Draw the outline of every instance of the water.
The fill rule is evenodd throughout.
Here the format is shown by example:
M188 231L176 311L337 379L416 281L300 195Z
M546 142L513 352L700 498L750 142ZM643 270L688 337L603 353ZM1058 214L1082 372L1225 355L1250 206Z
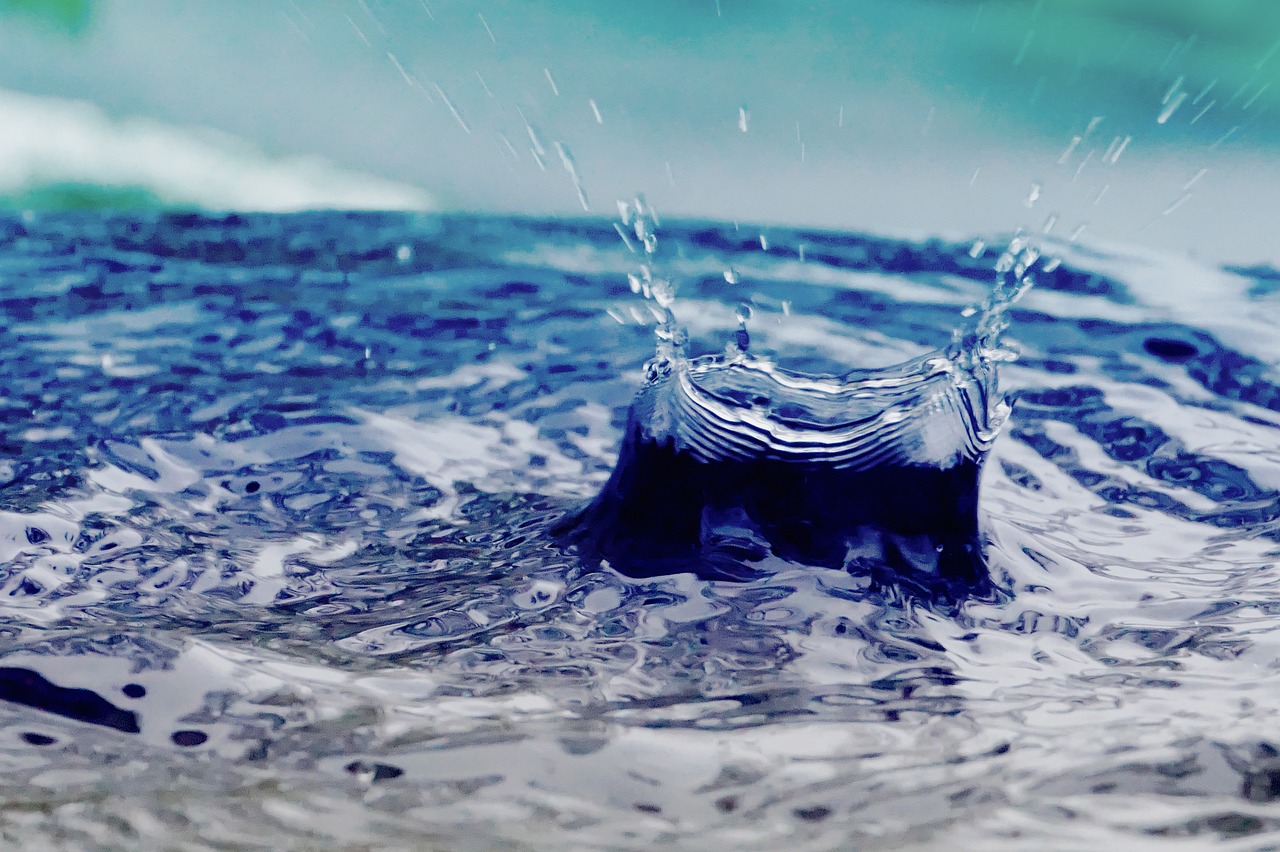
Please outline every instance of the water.
M580 558L556 530L607 485L664 311L630 291L636 264L609 222L321 213L292 216L52 215L0 219L4 322L1 520L0 838L30 848L492 849L669 848L1258 848L1280 842L1280 702L1277 688L1280 449L1274 271L1213 269L1160 257L1045 243L1046 256L1062 259L1008 315L1020 359L999 369L1013 409L985 459L977 517L990 589L944 603L805 554L769 555L747 530L721 563L754 566L743 581L627 576ZM660 236L691 363L778 364L757 378L886 369L947 348L964 308L988 296L1003 240L907 243L864 235L663 222ZM744 302L751 308L748 348L724 354Z

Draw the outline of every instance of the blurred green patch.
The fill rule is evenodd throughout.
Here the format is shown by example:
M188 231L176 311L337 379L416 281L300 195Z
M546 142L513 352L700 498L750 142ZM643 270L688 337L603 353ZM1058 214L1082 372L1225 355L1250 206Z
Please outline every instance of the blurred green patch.
M1185 90L1186 120L1207 108L1206 123L1238 124L1269 108L1280 106L1280 0L946 0L941 4L968 17L967 33L958 33L967 66L987 81L1030 78L1051 101L1055 90L1074 86L1099 100L1099 110L1110 100L1149 107L1154 118L1170 101L1160 102L1161 95L1174 99Z
M68 35L78 35L88 28L92 18L93 0L0 0L0 18L22 17Z
M172 207L146 188L133 186L115 186L73 183L62 183L41 186L7 196L0 196L0 208L43 211L121 211Z

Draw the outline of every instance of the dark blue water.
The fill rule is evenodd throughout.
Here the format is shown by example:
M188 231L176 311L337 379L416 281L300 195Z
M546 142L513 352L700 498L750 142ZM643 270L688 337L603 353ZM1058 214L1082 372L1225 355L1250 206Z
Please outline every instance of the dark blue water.
M802 549L729 547L716 558L750 568L732 582L681 574L634 578L602 566L557 533L608 481L660 317L627 284L636 264L609 223L320 213L294 216L50 216L0 219L0 409L0 720L0 838L26 848L649 848L1125 848L1259 848L1280 842L1280 383L1275 274L1049 245L1032 291L1009 315L1020 359L999 369L1014 410L984 464L977 512L985 593L945 603ZM722 351L742 302L752 305L751 347L800 372L834 375L897 363L947 344L964 308L990 292L997 252L963 245L772 229L727 225L663 223L660 234L691 356Z

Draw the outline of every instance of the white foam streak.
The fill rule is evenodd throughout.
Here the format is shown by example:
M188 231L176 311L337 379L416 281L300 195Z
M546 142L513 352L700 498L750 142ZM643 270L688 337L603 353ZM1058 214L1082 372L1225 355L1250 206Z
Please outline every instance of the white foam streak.
M415 187L341 169L315 157L272 158L233 137L210 130L180 128L145 118L114 119L89 103L0 91L0 194L21 194L64 185L142 190L169 204L196 206L211 209L285 212L306 209L428 209L436 206L428 194Z

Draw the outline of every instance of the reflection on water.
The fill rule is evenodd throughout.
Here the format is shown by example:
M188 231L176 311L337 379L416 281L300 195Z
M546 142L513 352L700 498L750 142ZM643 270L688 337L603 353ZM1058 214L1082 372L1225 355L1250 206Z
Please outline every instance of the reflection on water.
M710 582L687 575L631 579L585 560L550 533L557 520L587 503L608 479L655 322L626 282L632 265L609 224L326 213L287 217L16 217L0 221L4 324L0 513L1 837L32 847L228 845L250 848L566 848L698 848L971 846L1064 848L1275 841L1280 702L1275 698L1280 466L1273 290L1258 276L1068 250L1012 317L1023 357L1002 370L1014 410L985 468L980 513L990 573L1007 593L940 609L878 588L838 566L780 564L746 582ZM937 242L910 244L850 234L666 224L692 357L720 349L739 302L754 305L750 347L813 374L899 361L944 342L959 310L988 291L996 254Z

